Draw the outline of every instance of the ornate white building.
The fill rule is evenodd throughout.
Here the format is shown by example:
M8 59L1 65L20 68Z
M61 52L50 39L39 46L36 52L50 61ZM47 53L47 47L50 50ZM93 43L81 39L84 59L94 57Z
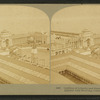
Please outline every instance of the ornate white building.
M90 46L94 45L94 40L93 33L89 31L86 29L84 30L80 33L72 33L64 32L52 31L51 34L51 53L52 55L65 53L70 51L74 49L83 48L85 49L90 47Z

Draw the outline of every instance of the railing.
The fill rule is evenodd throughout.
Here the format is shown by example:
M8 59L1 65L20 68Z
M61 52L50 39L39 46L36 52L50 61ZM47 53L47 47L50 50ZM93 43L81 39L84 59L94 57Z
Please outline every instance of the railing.
M58 73L64 76L65 73L66 75L66 73L70 75L76 79L77 80L81 81L85 84L93 84L90 80L84 79L86 78L81 77L73 72L70 71L66 69L67 70L61 71Z

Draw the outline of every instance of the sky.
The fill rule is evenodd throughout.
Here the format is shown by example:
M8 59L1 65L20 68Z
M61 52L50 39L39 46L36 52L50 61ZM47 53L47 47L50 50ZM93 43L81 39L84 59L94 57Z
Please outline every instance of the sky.
M98 34L100 34L100 5L80 5L76 6L73 6L64 8L60 10L53 15L51 23L52 23L51 26L51 30L56 31L71 32L79 33L85 29L87 29L92 32Z
M15 5L0 5L0 32L4 30L6 30L13 34L22 34L30 32L46 32L48 33L50 29L48 28L50 28L50 24L49 24L50 22L48 16L42 11L36 8L32 7L25 6Z

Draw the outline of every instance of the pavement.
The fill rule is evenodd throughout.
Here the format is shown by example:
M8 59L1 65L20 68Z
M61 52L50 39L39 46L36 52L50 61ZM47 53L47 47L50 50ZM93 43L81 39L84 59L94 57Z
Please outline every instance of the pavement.
M49 71L46 69L45 69L35 66L28 64L22 63L24 62L17 61L13 59L9 59L8 57L0 56L0 73L3 73L1 74L0 75L1 76L7 80L9 80L13 83L16 84L16 83L20 84L18 83L23 84L40 84L38 83L43 84L48 84L49 82Z

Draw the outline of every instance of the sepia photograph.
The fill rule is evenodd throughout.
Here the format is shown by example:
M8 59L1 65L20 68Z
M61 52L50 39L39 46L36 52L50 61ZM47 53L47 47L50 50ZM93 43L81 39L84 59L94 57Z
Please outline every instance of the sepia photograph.
M81 94L79 95L88 94L100 94L100 36L100 5L94 4L93 5L89 4L0 4L0 91L0 95L58 95L72 95Z
M50 23L48 16L41 10L37 8L28 6L20 5L10 5L4 4L6 5L0 5L0 84L49 84L50 64L49 65L50 57L50 43L49 39Z
M51 71L51 84L100 84L100 5L74 5L70 7L66 7L57 11L53 16L51 22Z

